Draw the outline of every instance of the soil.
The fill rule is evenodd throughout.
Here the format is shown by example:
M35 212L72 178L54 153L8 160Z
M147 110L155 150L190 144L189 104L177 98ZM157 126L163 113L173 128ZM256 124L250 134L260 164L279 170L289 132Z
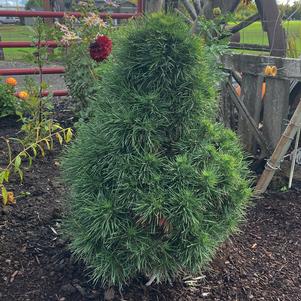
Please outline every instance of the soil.
M222 245L208 269L197 277L185 276L171 284L153 284L149 287L144 286L148 279L137 279L121 290L114 288L106 291L102 288L91 284L86 274L85 266L80 262L74 262L68 249L68 242L62 237L60 225L64 214L66 189L60 181L59 162L60 150L59 148L42 158L38 158L30 170L26 172L24 184L20 184L17 179L12 179L9 189L14 191L17 196L17 203L0 209L0 301L77 301L100 300L133 300L137 301L158 300L194 301L209 300L255 300L296 301L301 300L301 199L300 188L296 187L292 190L284 193L272 192L259 199L255 200L249 210L246 221L241 228L241 232L233 236ZM18 128L16 120L7 118L0 120L0 136L7 136L15 134ZM4 145L0 144L0 163L5 155Z

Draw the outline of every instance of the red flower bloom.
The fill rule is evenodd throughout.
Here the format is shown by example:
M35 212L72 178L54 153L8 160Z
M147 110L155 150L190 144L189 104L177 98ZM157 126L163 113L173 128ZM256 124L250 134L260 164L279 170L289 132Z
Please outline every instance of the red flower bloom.
M112 40L106 36L104 35L102 35L98 37L94 43L91 43L90 48L90 54L92 58L93 59L98 62L105 60L110 54L112 50Z

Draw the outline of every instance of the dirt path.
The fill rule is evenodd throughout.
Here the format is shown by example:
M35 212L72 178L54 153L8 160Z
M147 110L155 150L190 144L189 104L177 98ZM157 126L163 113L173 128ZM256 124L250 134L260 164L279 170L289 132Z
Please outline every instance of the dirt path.
M234 236L223 245L207 271L192 282L180 280L171 285L153 285L147 289L144 284L147 280L140 278L122 290L123 300L146 301L150 300L201 301L239 300L296 301L301 300L301 195L299 190L286 193L271 194L257 201L249 211L247 220L240 233ZM0 209L0 301L73 301L104 300L104 292L102 288L89 284L82 264L73 262L66 247L67 242L60 236L60 220L63 216L66 196L65 188L59 181L59 171L58 152L47 155L47 158L37 160L31 171L27 173L25 183L21 185L15 180L10 184L19 196L22 191L30 192L30 196L19 198L16 205ZM0 121L0 134L15 131L9 122L4 123ZM115 290L115 300L122 300L118 290Z

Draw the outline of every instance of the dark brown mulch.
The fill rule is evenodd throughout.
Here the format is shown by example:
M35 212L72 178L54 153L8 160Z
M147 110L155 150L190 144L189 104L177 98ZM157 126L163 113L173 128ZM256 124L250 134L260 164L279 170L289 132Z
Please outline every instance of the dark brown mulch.
M265 300L294 301L301 300L301 194L296 190L285 193L274 193L256 201L249 211L247 220L239 234L234 236L223 245L207 271L197 279L179 280L172 285L164 284L145 287L145 279L136 280L121 291L115 289L115 300L183 300ZM104 290L99 287L93 287L88 281L82 264L73 262L67 249L66 242L60 235L60 219L62 218L65 199L65 187L58 181L59 173L58 152L53 152L43 159L38 159L26 176L25 184L20 185L17 180L12 180L11 187L19 197L16 205L0 209L0 301L39 301L48 300L73 301L104 300ZM0 137L16 130L10 128L10 120L0 124ZM22 196L21 192L30 192L29 196ZM4 153L0 145L0 158Z

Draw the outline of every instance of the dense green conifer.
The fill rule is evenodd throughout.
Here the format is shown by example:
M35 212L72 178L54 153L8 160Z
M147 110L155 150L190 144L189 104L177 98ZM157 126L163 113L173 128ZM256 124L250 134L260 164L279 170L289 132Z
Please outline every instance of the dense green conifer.
M78 258L83 259L91 270L92 279L107 285L115 284L120 285L137 275L156 276L157 280L171 280L183 271L198 272L212 257L216 248L237 228L238 222L242 220L250 193L247 167L237 138L234 133L215 123L216 101L216 69L209 64L210 59L199 39L191 35L188 27L176 16L159 14L131 22L119 35L118 41L114 40L114 59L103 75L102 90L97 106L94 110L95 117L79 129L76 140L68 150L63 161L63 171L66 182L70 188L70 211L66 221L67 229L71 239L71 249Z

